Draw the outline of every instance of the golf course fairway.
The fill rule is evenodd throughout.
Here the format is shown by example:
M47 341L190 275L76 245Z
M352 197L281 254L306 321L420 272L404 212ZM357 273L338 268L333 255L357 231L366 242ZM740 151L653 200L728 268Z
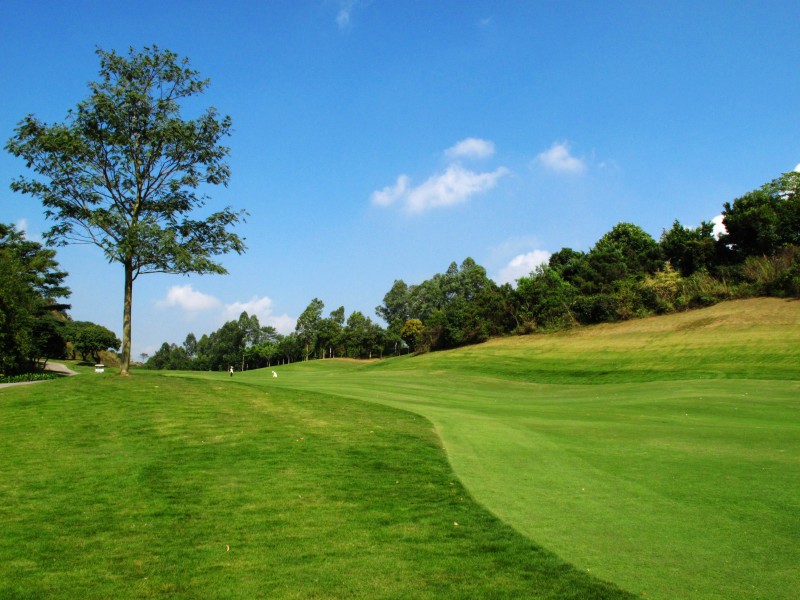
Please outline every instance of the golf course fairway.
M0 599L199 599L305 598L630 600L634 599L796 599L800 578L800 301L752 298L695 311L557 333L505 338L451 351L370 361L318 360L237 373L136 370L130 378L71 363L80 375L0 390Z
M725 303L702 310L552 334L501 339L453 351L366 363L342 360L314 361L277 368L279 378L271 379L269 369L241 375L249 383L380 403L421 414L432 422L462 483L477 501L515 529L582 570L647 598L795 598L800 585L800 352L800 302L774 299L753 299Z

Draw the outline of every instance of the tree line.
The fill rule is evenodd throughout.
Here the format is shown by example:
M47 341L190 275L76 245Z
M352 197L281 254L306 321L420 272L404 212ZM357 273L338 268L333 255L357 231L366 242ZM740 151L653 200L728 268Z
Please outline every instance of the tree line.
M299 317L294 332L283 336L270 327L261 327L256 317L245 314L198 341L190 334L182 346L165 343L146 365L153 368L200 369L254 368L303 360L339 357L366 358L451 348L482 342L493 336L531 333L634 318L707 306L722 300L757 295L800 297L800 173L790 172L723 206L722 219L726 231L715 237L711 221L689 228L676 221L657 240L633 223L618 223L586 252L563 248L551 256L548 262L512 284L497 285L471 257L416 285L396 279L375 312L388 325L384 327L357 311L346 319L344 306L324 315L324 303L315 297Z
M353 312L345 321L345 309L341 306L323 317L324 303L315 297L297 321L296 331L286 335L280 334L271 326L262 326L256 316L243 312L237 320L228 321L217 330L198 339L193 333L189 333L181 345L165 342L151 357L144 356L146 367L154 369L205 370L227 370L232 366L238 370L254 369L311 359L344 357L365 359L382 356L386 345L385 330L360 312Z
M409 352L432 351L482 342L493 336L530 333L634 318L706 306L727 299L758 295L800 297L800 173L790 172L722 206L723 234L715 236L710 221L689 228L676 221L656 240L634 223L618 223L586 252L563 248L514 285L498 285L488 277L485 269L469 258L420 283L410 285L396 279L375 312L386 323L385 327L357 310L348 316L343 306L324 315L325 304L315 297L297 319L296 330L285 336L246 313L199 339L191 332L181 345L166 342L145 362L148 368L217 370L258 368L304 360L343 357L366 359ZM12 225L0 225L0 374L11 375L32 370L42 359L80 356L98 361L100 351L120 348L115 333L97 324L70 320L62 300L71 295L52 249L27 239Z

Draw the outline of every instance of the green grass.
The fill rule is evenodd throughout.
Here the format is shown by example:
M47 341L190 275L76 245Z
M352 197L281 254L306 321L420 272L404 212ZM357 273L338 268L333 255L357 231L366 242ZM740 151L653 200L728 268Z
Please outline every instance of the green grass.
M142 372L129 379L91 373L32 386L0 390L0 598L467 598L626 598L627 594L563 563L476 504L453 473L430 422L408 412L319 394L245 384L245 378L212 373L206 380L184 379Z
M76 377L0 391L0 598L448 598L794 598L800 586L800 341L800 302L753 300L725 304L700 311L557 334L504 339L456 351L372 362L317 361L280 367L278 380L267 370L236 374L139 372L129 380L88 372Z
M457 475L477 500L517 530L579 568L650 598L794 598L800 586L800 519L800 314L800 303L777 300L752 300L721 305L705 310L554 335L513 338L450 352L373 363L315 362L283 368L275 381L258 372L244 375L256 385L300 389L389 405L423 415L436 425Z

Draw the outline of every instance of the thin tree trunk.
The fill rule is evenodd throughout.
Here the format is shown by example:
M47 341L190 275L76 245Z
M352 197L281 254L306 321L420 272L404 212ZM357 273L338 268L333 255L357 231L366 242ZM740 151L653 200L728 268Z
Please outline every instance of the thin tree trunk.
M120 376L129 376L129 371L131 352L132 310L133 267L130 261L126 261L124 265L125 276L124 287L123 335L120 368Z

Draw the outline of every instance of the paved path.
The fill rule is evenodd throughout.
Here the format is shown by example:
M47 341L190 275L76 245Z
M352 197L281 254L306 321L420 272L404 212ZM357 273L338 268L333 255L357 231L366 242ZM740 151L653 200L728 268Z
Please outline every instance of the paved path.
M78 373L70 369L64 364L47 361L48 362L44 370L56 373L68 375L77 375ZM0 384L0 388L23 385L28 385L42 382L47 380L40 381L35 381L11 383L4 383Z

